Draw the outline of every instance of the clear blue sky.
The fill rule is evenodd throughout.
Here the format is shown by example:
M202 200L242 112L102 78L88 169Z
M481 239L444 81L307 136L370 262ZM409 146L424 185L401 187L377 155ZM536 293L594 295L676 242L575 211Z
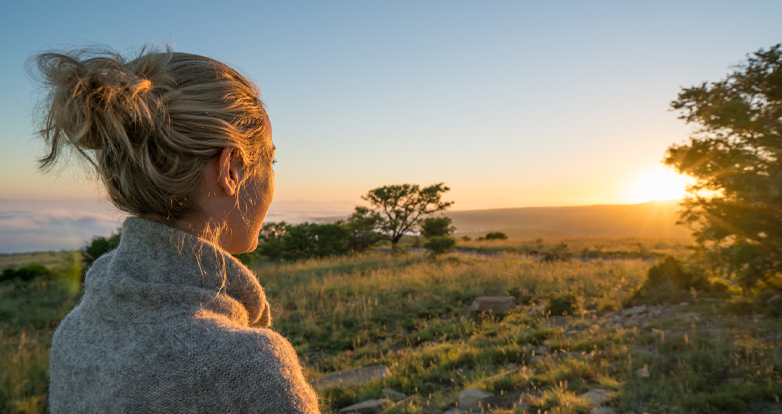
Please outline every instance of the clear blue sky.
M272 211L341 208L359 202L359 195L379 185L409 182L423 184L443 182L450 186L455 209L629 202L626 190L644 174L662 169L659 162L669 144L686 140L689 129L667 107L681 87L720 79L750 52L782 42L782 2L766 1L558 1L412 1L178 2L6 1L0 4L0 171L0 198L97 198L95 186L75 169L56 180L36 174L34 160L41 150L34 139L31 117L36 89L24 72L24 59L36 52L98 43L133 52L143 44L173 43L175 49L210 56L233 64L258 82L272 119L279 160L277 167L278 192Z

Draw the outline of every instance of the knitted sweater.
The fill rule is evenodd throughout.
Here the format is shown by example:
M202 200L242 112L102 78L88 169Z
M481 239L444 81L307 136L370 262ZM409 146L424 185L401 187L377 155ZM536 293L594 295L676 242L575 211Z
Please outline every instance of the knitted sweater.
M262 288L253 273L225 251L194 236L153 221L133 217L126 219L118 249L97 259L86 276L83 300L62 322L54 334L51 352L49 402L53 413L142 413L165 412L190 413L319 413L317 396L303 376L296 353L288 341L270 329L269 307Z

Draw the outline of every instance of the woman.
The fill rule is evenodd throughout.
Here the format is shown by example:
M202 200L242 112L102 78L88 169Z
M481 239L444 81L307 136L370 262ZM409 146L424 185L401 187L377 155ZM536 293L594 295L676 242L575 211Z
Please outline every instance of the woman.
M317 397L303 377L295 351L287 340L270 329L270 308L255 275L230 255L255 250L259 231L274 194L273 147L269 121L254 84L228 65L205 57L169 51L143 53L131 62L112 52L49 53L36 56L33 62L50 93L45 102L41 133L49 149L40 166L47 170L63 157L63 150L72 150L95 170L113 204L131 215L124 223L119 248L95 261L86 276L83 300L56 329L51 349L49 402L53 413L100 412L203 412L318 413Z

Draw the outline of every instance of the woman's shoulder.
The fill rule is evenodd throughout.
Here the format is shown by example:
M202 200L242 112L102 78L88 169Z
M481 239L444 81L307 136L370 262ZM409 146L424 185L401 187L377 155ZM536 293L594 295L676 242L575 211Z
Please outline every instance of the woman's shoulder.
M237 382L225 382L227 392L239 393L243 390L265 400L269 406L278 406L280 412L318 412L317 395L304 377L298 356L290 341L275 331L265 328L233 328L224 330L209 341L201 342L205 347L200 356L202 363L217 377L226 381L230 378L241 379Z

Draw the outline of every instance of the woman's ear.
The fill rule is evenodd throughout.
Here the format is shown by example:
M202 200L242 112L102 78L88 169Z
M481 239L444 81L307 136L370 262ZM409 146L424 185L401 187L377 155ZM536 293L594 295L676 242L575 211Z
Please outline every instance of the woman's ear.
M220 154L218 184L225 194L232 197L235 196L243 173L243 164L240 158L234 154L234 148L224 148Z

